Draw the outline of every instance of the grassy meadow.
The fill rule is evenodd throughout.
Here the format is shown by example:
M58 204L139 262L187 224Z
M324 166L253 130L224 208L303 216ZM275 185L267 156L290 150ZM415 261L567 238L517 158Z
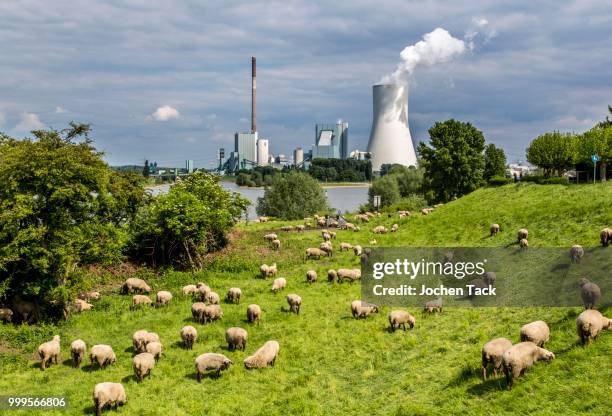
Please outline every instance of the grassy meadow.
M171 290L175 297L168 307L130 311L131 296L118 295L120 281L101 286L102 300L93 302L95 310L72 316L68 322L30 326L0 325L0 395L67 395L70 407L65 411L14 411L10 414L93 414L92 390L96 383L106 381L123 382L128 398L126 405L107 414L144 415L258 415L317 414L438 415L542 414L546 415L609 414L612 373L612 333L604 333L586 349L579 344L574 322L582 308L446 308L443 314L424 316L418 308L407 308L417 319L414 330L388 332L387 309L362 321L351 318L350 301L360 298L360 284L328 284L325 273L329 268L359 267L359 259L351 253L337 251L340 241L366 246L374 238L380 246L418 246L493 247L514 245L518 228L528 227L530 247L597 246L601 227L612 225L612 183L575 186L522 184L482 189L439 208L429 215L416 214L401 220L384 216L361 226L361 232L338 231L333 258L305 261L303 249L320 245L320 231L280 232L280 226L302 222L275 222L237 226L226 249L210 257L209 267L199 273L169 272L145 277L155 290ZM536 364L508 392L503 376L483 382L480 365L482 344L493 338L504 336L518 343L520 325L542 318L551 328L551 341L545 347L557 354L554 362ZM222 302L224 318L206 326L191 321L191 299L179 295L182 285L203 281L223 297L229 287L241 287L244 296L239 306ZM148 379L136 384L132 369L132 334L141 328L159 333L165 352ZM80 369L70 367L69 343L79 337L88 344L111 344L118 361L104 370L90 367L88 359ZM205 377L200 384L195 380L194 358L205 352L220 352L235 362L219 379ZM270 339L279 340L281 348L275 367L246 371L241 361ZM58 333L62 338L62 361L42 372L33 355L38 345ZM259 264L277 262L280 276L288 280L287 290L276 295L270 291L272 281L259 278ZM250 333L246 351L228 352L224 332L230 326L241 326ZM181 348L179 330L187 323L196 327L200 336L192 351ZM246 307L255 302L264 310L260 325L246 323ZM304 301L299 315L287 313L286 294L298 293ZM273 251L261 236L270 231L277 232L283 244L279 252ZM374 235L370 230L378 224L401 226L396 234ZM314 268L320 277L314 285L306 283L305 272ZM489 238L489 224L499 222L502 233ZM601 311L610 317L611 308Z

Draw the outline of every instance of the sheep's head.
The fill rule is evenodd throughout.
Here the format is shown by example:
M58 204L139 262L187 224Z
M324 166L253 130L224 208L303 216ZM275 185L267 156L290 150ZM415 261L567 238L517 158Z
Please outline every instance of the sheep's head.
M549 362L553 360L555 357L554 353L550 351L542 349L542 359L543 359Z
M415 318L411 316L408 321L409 324L411 329L414 328L415 322Z
M59 344L60 340L60 336L59 335L55 335L53 338L53 339L54 342L58 342Z
M612 327L612 319L605 317L604 318L603 317L604 321L603 329L611 329Z
M222 364L221 369L224 370L230 367L233 363L230 359L224 359Z

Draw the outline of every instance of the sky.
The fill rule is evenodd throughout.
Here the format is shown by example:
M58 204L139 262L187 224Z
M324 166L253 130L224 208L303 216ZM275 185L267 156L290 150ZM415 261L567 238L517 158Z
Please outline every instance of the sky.
M31 130L42 128L62 129L71 121L92 123L94 143L111 165L142 164L146 158L163 166L184 166L186 159L193 159L197 167L214 167L218 147L232 151L234 131L250 131L250 56L257 56L257 123L260 137L269 139L271 153L291 155L297 145L309 150L314 142L315 122L348 121L350 149L366 150L372 119L372 85L396 72L402 51L439 27L464 44L451 57L428 65L419 65L405 78L409 85L409 121L414 143L428 140L427 130L437 121L453 118L471 123L484 132L486 141L505 148L509 163L524 159L525 148L534 137L551 130L582 132L604 118L612 98L612 4L609 0L488 2L480 0L444 1L357 0L326 2L301 0L265 1L103 0L0 0L0 130L14 137L28 137Z

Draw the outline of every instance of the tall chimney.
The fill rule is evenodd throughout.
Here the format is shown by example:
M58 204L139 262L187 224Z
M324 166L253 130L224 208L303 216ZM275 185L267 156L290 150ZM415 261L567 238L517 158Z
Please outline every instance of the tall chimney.
M254 133L257 131L256 124L256 59L254 56L251 58L252 62L252 88L251 123L251 132Z

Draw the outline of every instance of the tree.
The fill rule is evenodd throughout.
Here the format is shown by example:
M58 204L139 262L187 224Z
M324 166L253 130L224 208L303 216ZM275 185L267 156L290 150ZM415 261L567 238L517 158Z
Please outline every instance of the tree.
M483 175L484 179L488 181L490 179L495 176L505 176L506 164L506 158L504 150L502 148L498 148L493 144L491 143L485 146L484 157L484 162L485 162Z
M601 127L601 124L598 125L589 130L576 138L576 148L575 159L576 163L581 164L592 165L592 155L597 154L599 157L600 176L602 180L606 180L606 173L607 165L612 162L612 124L607 127Z
M380 208L388 206L397 203L400 199L400 193L398 183L394 175L386 175L375 180L372 184L368 191L369 201L369 205L374 208L374 196L380 195L381 199Z
M567 169L573 165L575 157L575 151L576 137L569 133L561 133L556 131L551 133L546 133L535 138L527 149L526 154L527 160L531 163L543 169L545 178L553 175L562 176Z
M150 169L148 160L145 160L145 162L143 170L143 175L146 179L147 178L150 176Z
M425 191L430 191L436 201L446 202L454 197L459 197L476 189L481 185L483 180L484 160L483 153L485 140L483 134L471 124L451 119L443 122L437 122L429 129L430 145L421 142L418 147L418 151L422 159L421 163L425 171L426 180L424 184Z
M423 168L416 168L411 166L403 169L396 174L395 175L394 170L391 171L391 175L395 176L401 197L406 197L423 193L424 176L424 172Z
M318 182L308 174L298 171L294 171L282 176L278 175L274 177L270 186L266 189L263 197L258 198L257 211L260 215L272 216L286 220L292 220L304 218L316 214L314 213L328 209L327 199L324 191Z

